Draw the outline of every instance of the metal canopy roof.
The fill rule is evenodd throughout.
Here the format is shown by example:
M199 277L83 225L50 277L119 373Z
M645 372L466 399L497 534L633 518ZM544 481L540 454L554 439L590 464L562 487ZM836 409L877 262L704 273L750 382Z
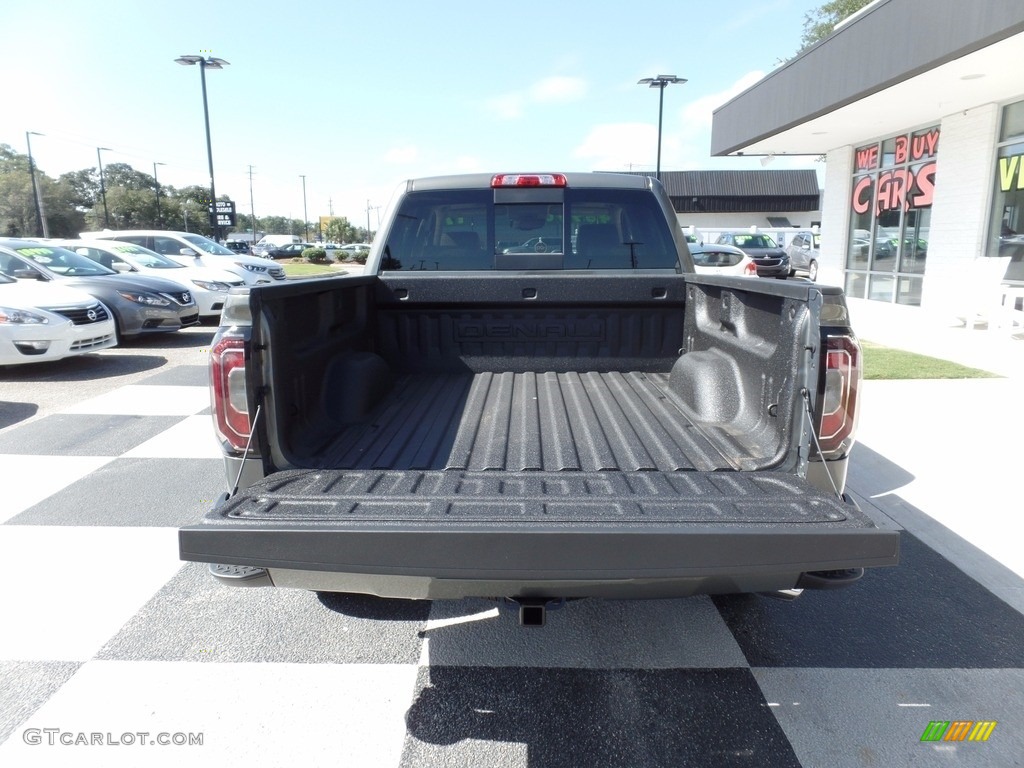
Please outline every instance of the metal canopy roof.
M820 206L818 181L816 171L808 169L781 170L747 170L665 171L661 172L661 181L673 202L676 212L768 212L817 210ZM632 175L652 176L649 172L631 171Z
M1024 56L1024 3L1019 0L927 0L877 0L826 38L715 111L712 124L712 155L819 155L834 149L938 122L944 116L989 103L1024 98L1024 81L1019 73Z

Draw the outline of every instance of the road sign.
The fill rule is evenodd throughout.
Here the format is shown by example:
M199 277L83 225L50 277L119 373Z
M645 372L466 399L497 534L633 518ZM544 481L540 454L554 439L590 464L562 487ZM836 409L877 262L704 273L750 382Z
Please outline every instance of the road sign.
M216 218L214 215L213 205L209 207L210 220L212 226L228 227L236 225L236 218L235 203L232 201L222 201L218 200L216 203Z

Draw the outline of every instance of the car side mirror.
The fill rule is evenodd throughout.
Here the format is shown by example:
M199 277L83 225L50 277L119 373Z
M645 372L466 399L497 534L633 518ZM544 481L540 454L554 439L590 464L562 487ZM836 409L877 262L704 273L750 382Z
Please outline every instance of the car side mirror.
M121 273L132 272L136 271L132 266L124 262L116 262L112 264L112 268L117 272Z
M198 256L197 252L190 248L182 248L178 251L180 255L188 257L196 257Z

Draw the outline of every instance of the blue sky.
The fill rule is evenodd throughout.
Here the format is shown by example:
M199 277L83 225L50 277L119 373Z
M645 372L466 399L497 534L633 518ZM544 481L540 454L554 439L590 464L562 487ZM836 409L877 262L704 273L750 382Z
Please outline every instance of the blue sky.
M468 171L655 170L659 95L636 81L656 74L676 74L689 82L666 89L661 170L761 168L757 159L710 157L711 111L757 80L798 49L805 15L818 0L664 0L489 3L485 0L422 2L395 0L288 3L179 0L173 3L41 0L5 7L0 140L24 154L26 130L46 134L32 137L33 158L49 176L96 165L96 147L103 146L103 163L124 162L150 174L156 161L160 182L179 186L209 183L199 69L173 63L182 54L214 55L231 63L224 70L206 72L217 195L229 194L242 212L250 212L249 165L256 215L303 216L303 173L310 221L331 211L365 226L369 206L372 229L400 180L412 177ZM812 157L778 159L771 167L819 168Z

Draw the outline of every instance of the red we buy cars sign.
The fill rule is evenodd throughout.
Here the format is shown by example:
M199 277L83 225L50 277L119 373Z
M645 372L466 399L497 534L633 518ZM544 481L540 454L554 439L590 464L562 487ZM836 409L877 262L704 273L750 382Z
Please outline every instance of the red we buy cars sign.
M858 214L868 213L873 204L877 215L889 211L928 207L932 204L934 193L937 148L939 139L939 129L935 128L926 132L896 137L891 157L885 157L886 163L905 167L896 167L877 173L871 173L855 179L851 202L853 211ZM860 173L874 171L879 167L880 145L876 144L856 149L856 171Z

